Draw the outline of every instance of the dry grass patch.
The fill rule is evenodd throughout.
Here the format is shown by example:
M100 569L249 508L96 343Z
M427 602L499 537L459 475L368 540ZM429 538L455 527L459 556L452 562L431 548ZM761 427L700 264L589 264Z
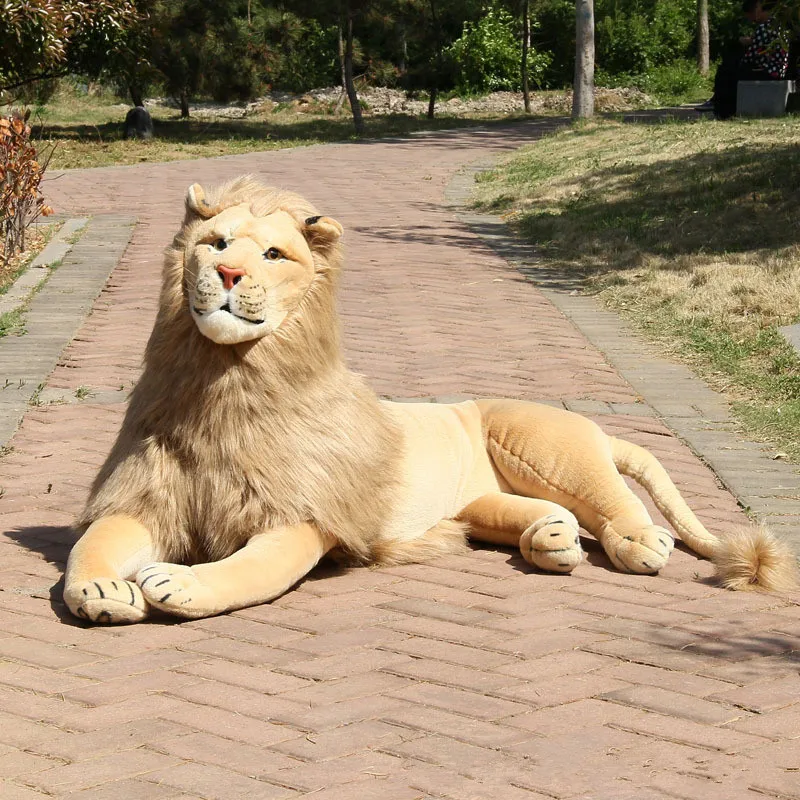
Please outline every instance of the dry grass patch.
M0 294L5 293L9 287L28 267L33 260L42 250L60 226L59 222L45 225L40 224L29 227L26 232L25 241L25 250L16 254L6 261L3 256L3 247L0 241Z
M800 321L800 250L798 228L800 149L800 122L790 116L779 120L646 124L594 123L558 133L519 152L495 171L481 175L477 204L503 214L523 236L537 243L547 265L584 278L586 288L626 316L666 349L692 363L705 378L728 394L739 417L749 430L800 460L800 359L777 332L777 327Z

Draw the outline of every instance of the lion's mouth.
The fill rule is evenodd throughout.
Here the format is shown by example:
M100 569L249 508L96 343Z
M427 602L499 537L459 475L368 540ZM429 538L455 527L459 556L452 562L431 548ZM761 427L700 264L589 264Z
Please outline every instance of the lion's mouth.
M237 314L231 311L229 303L225 302L220 308L212 310L211 312L205 312L195 307L193 309L198 316L203 316L207 313L212 313L215 311L223 311L228 313L232 316L236 318L254 325L259 325L264 323L266 319L251 319Z

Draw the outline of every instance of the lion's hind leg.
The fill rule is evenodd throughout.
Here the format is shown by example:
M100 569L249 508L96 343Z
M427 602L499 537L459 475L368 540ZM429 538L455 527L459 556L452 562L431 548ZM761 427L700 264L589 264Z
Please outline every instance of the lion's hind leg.
M129 580L140 566L153 558L152 540L149 531L131 517L111 516L95 521L74 546L69 557L65 574L64 600L72 614L82 619L101 624L119 624L140 622L148 616L148 606L139 587Z
M578 521L570 511L553 502L499 492L490 492L475 500L460 512L458 520L469 524L471 537L483 541L510 546L519 547L525 560L540 569L552 572L569 573L582 561L583 553L580 542Z
M576 515L583 527L598 538L614 566L623 571L654 575L666 564L674 545L673 534L654 524L643 503L629 488L615 465L610 438L591 420L563 410L517 401L490 401L479 401L487 438L487 449L494 466L513 491L524 496L545 498L569 507Z

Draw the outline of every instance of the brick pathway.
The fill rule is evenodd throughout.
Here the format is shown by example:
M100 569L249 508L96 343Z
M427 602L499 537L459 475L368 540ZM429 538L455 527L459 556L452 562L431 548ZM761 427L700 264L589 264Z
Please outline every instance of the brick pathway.
M515 554L489 548L423 565L374 571L321 568L298 588L272 604L205 621L108 629L83 627L64 615L59 580L70 541L67 528L116 432L155 312L161 251L177 226L185 187L246 172L302 192L346 225L349 257L341 301L350 365L368 376L377 391L388 396L501 395L572 403L601 400L612 413L595 417L607 430L648 446L662 459L707 525L716 530L743 519L732 497L719 488L713 474L645 410L634 415L636 394L555 308L462 224L442 202L443 187L460 165L517 147L544 127L533 123L515 128L416 136L406 141L351 144L189 162L65 173L46 187L59 210L92 214L123 213L139 217L132 244L48 383L49 388L96 390L98 401L31 408L0 465L0 793L3 800L73 796L84 798L258 798L482 800L704 798L800 798L800 598L728 594L706 583L710 565L679 549L660 577L621 576L588 540L589 559L570 577L533 574Z

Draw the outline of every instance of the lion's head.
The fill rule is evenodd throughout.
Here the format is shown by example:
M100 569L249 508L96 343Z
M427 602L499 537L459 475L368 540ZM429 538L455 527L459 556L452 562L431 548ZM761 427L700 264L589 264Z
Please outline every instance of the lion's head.
M329 217L321 216L297 196L268 189L248 179L241 179L216 191L217 197L209 196L199 184L191 186L186 196L187 221L182 232L183 285L189 312L200 332L215 343L229 345L261 338L276 331L299 305L322 269L329 265L328 255L342 234L342 225Z

